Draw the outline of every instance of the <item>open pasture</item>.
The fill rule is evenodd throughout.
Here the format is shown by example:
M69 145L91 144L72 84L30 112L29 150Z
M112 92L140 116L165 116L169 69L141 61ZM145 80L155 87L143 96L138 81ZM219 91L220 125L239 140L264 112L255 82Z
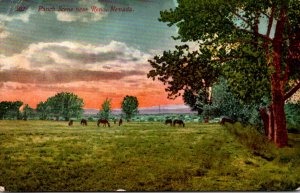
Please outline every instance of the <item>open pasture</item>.
M73 126L69 127L67 122L47 121L0 121L0 186L4 186L7 191L114 191L118 189L124 189L128 191L196 191L225 190L293 190L300 186L300 167L299 163L300 157L300 136L296 134L291 134L292 147L277 149L271 145L272 159L267 159L263 156L255 154L252 150L246 147L231 133L224 127L216 124L186 123L185 127L173 127L156 122L135 122L125 123L121 126L111 123L111 127L97 127L95 122L88 122L88 126L81 126L79 122L74 122Z

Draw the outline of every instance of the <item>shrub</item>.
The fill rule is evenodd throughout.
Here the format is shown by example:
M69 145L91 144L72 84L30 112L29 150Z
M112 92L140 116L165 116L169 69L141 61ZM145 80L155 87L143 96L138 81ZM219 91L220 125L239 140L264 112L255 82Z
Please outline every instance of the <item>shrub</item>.
M286 117L287 123L287 127L290 133L291 132L300 132L300 101L296 102L298 103L287 103L285 106Z
M236 121L238 121L244 124L250 124L258 128L262 128L262 124L259 112L258 111L260 106L264 105L268 103L267 99L263 98L260 103L256 104L257 103L245 103L240 100L230 91L228 86L226 80L222 79L219 83L214 85L212 91L212 99L213 97L212 103L203 107L203 116L212 118L217 117L223 116L227 116Z
M258 132L256 128L249 126L244 127L241 123L238 122L234 124L225 124L225 128L237 138L240 142L242 144L250 150L251 150L254 155L259 156L268 161L274 160L276 155L274 151L275 147L275 146L267 140L265 136Z

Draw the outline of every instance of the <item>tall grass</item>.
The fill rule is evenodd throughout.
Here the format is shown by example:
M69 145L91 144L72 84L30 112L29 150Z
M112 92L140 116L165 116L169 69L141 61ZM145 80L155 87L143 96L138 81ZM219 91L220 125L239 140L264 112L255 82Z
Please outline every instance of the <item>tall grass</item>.
M267 172L264 172L258 177L259 181L259 190L294 190L300 186L300 135L293 134L289 134L289 147L281 148L276 148L274 144L268 141L266 137L256 130L256 128L249 126L244 127L239 122L234 124L226 124L225 128L246 148L255 156L259 157L267 161L267 163L263 169ZM286 167L284 171L276 169L278 167L282 167ZM274 174L271 178L267 176L269 172ZM251 161L247 161L246 164L255 164ZM285 171L287 175L280 175L284 173Z

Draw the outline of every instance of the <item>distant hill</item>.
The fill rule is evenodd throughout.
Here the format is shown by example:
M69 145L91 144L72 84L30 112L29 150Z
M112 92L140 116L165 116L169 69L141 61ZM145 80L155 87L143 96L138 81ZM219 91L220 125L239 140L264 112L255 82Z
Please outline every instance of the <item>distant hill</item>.
M156 106L140 108L138 110L140 115L141 114L193 114L197 113L195 111L191 111L189 107L185 105L163 105L159 106ZM94 115L98 113L100 111L97 109L84 109L84 114L87 115ZM112 114L117 115L121 114L121 109L113 109L112 112Z

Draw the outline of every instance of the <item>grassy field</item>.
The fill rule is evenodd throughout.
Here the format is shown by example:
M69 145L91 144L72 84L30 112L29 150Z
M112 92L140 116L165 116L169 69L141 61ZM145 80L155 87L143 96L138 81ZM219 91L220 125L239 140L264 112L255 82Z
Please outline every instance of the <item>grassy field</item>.
M289 134L291 147L277 149L270 144L266 144L262 147L256 144L249 145L250 141L257 141L248 136L240 139L236 136L242 136L238 126L227 129L216 124L187 123L185 128L171 127L158 122L126 123L120 127L115 125L111 127L96 127L96 123L90 123L87 127L81 126L76 121L73 127L68 127L66 122L44 121L0 121L0 186L4 186L7 191L114 191L121 188L130 191L177 191L244 190L293 190L300 186L300 134Z

